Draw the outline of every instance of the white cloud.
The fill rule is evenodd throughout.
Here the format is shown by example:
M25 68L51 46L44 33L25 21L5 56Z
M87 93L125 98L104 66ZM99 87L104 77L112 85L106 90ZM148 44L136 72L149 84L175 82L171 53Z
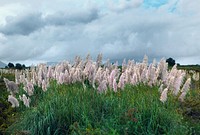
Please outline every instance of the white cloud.
M95 57L99 52L103 53L105 58L109 58L115 60L122 60L124 57L129 58L141 59L146 53L151 59L155 58L159 59L162 57L172 57L183 63L187 62L190 63L192 62L200 64L200 54L199 56L200 48L199 38L200 32L200 15L198 12L200 2L195 1L172 0L157 8L148 9L141 6L143 1L141 0L122 0L112 3L108 1L103 2L79 0L59 0L55 2L46 0L29 2L24 0L20 2L17 1L10 3L6 1L1 7L0 17L2 21L0 27L0 60L7 61L35 61L58 61L66 59L71 59L76 55L84 56L88 53ZM41 6L35 7L38 3L39 1ZM16 9L20 10L15 13ZM19 9L25 5L26 7ZM175 8L172 12L171 8ZM7 9L13 9L8 11Z
M119 12L123 12L125 10L133 8L137 8L138 7L142 4L143 0L129 0L131 1L123 0L119 0L118 2L110 1L107 2L109 10Z

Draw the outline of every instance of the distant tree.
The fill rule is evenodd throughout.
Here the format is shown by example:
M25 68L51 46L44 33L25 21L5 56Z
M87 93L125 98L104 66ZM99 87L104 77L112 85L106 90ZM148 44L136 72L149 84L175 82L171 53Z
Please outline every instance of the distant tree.
M12 63L8 63L8 67L10 68L14 68L14 64Z
M23 64L22 67L24 70L26 68L25 64Z
M21 64L20 63L16 63L16 64L15 68L21 70L23 68Z
M174 66L175 64L175 60L173 58L169 58L165 61L167 62L169 66Z

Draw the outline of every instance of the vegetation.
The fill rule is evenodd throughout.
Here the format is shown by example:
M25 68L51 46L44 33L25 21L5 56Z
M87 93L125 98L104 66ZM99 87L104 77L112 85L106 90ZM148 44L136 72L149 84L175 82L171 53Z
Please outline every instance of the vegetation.
M8 67L10 68L14 68L14 64L12 63L8 63Z
M8 79L4 79L8 91L6 94L8 100L14 108L11 113L15 112L17 117L13 117L8 114L9 118L16 120L4 133L11 134L63 134L142 134L169 134L175 135L200 134L200 105L199 72L193 71L188 72L181 70L177 70L176 65L169 70L167 68L167 64L163 58L158 64L154 62L148 66L148 57L145 56L143 62L135 64L133 61L124 62L119 70L117 63L111 65L108 61L105 65L101 66L101 55L99 55L96 62L91 61L88 56L84 62L78 57L75 58L75 62L72 64L65 62L59 64L54 67L47 67L44 63L25 71L15 71L15 82ZM190 88L195 89L189 91L191 83L197 85ZM11 94L8 97L8 92Z
M170 67L172 67L176 64L174 59L170 57L170 59L169 57L166 61Z
M181 114L182 113L184 117L184 121L187 122L191 130L191 133L194 135L199 135L200 133L200 97L199 99L200 95L200 89L197 89L190 91L185 101L186 102L180 103L179 111L180 110L181 110Z
M126 85L125 89L116 93L110 90L106 93L99 94L92 86L88 85L85 91L80 83L65 85L59 85L54 82L52 82L48 90L43 94L41 94L42 89L37 88L32 99L31 108L25 110L21 115L21 119L9 128L8 133L12 132L17 133L46 134L97 134L167 134L186 134L190 132L187 123L184 122L181 114L177 113L178 103L172 96L164 106L159 100L159 93L157 87L149 87L141 84L137 86ZM176 104L171 104L172 101Z
M178 69L181 69L189 71L193 70L194 71L200 72L200 65L180 65L179 64Z
M16 108L12 108L9 102L7 102L7 100L9 93L8 93L5 85L3 79L4 77L9 79L10 80L14 80L14 74L2 74L0 77L0 94L1 92L0 97L0 134L3 134L8 127L16 120L17 111Z
M28 68L29 67L27 67L23 64L17 63L14 65L13 63L9 62L7 66L4 68L16 69L20 70Z

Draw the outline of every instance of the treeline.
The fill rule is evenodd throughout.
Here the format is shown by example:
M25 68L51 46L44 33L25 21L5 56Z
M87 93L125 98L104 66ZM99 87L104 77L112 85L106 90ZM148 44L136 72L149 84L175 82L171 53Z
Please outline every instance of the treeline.
M176 64L177 64L177 67L178 69L189 70L193 70L197 72L200 72L200 65L196 64L197 65L182 65L178 63L176 63L174 59L173 58L169 58L165 61L167 62L169 67L171 68L172 67Z
M177 69L178 67L178 69L189 70L187 71L192 70L198 72L200 72L200 65L196 64L198 65L178 65Z
M23 69L29 68L30 67L26 67L25 64L16 63L15 65L12 63L8 63L7 67L6 65L5 68L16 69L22 70Z

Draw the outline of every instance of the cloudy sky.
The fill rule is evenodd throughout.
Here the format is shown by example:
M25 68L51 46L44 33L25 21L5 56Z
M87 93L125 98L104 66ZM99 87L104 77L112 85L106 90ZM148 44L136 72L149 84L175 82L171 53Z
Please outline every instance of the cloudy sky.
M118 60L122 60L123 58L139 60L143 58L144 54L148 55L150 59L156 58L158 60L163 57L167 58L171 57L181 64L200 64L200 0L55 0L0 0L0 61L7 62L19 62L27 64L40 62L68 60L72 59L77 55L84 57L89 53L95 58L98 53L103 53L104 59Z

